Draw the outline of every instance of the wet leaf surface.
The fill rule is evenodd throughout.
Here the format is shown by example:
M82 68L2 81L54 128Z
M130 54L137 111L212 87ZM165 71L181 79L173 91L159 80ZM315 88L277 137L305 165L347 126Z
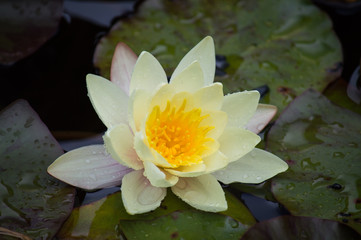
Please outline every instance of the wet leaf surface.
M283 216L262 222L256 224L247 231L241 239L242 240L249 240L288 239L305 239L320 240L324 239L331 240L337 240L342 239L355 240L360 239L360 235L355 231L348 227L335 221L306 217Z
M52 36L56 33L63 9L61 0L34 0L30 1L22 0L15 1L9 0L2 0L0 4L0 24L1 28L0 41L0 63L5 64L11 64L33 53Z
M272 182L272 190L275 198L289 210L293 215L302 216L309 216L336 220L349 225L361 234L361 177L360 172L361 166L360 155L361 133L361 116L355 113L332 104L326 97L313 90L308 90L294 101L281 115L269 132L267 142L267 149L282 158L289 164L290 169L286 172L275 177Z
M347 81L341 78L329 85L323 93L326 97L336 104L342 107L350 110L359 114L361 114L361 103L359 103L359 104L355 102L347 95L347 91L348 83Z
M73 188L69 187L53 178L48 175L46 171L47 167L59 156L63 153L62 149L38 116L26 101L20 100L0 112L0 210L0 226L7 229L24 234L32 238L39 239L51 239L59 229L62 223L71 212L73 205L75 192ZM0 234L0 239L7 239Z
M226 92L233 92L242 89L251 89L267 84L271 91L262 101L273 104L282 109L307 88L311 87L321 91L340 74L341 48L338 40L332 30L331 22L326 15L310 2L301 0L295 1L280 0L276 1L232 1L227 4L217 0L211 4L204 0L170 1L162 0L144 1L140 4L134 16L121 20L114 25L110 31L99 43L95 51L94 62L102 75L108 78L112 55L116 44L120 41L125 42L138 54L144 49L154 54L164 67L169 76L186 52L205 36L210 35L214 38L216 47L216 54L225 58L230 66L223 65L222 74L215 79L224 83Z
M229 236L234 236L234 239L238 239L249 227L255 224L255 220L246 207L236 198L226 191L226 194L229 210L218 214L198 211L186 204L169 191L167 195L159 208L152 212L138 215L131 215L127 214L122 203L121 193L117 192L90 204L74 209L71 215L62 228L58 235L58 239L122 239L123 236L129 239L143 239L148 236L151 239L168 239L173 236L177 239L183 237L186 239L191 239L201 233L207 234L204 236L217 236L213 234L224 233L222 237ZM195 228L199 229L196 231L189 231Z

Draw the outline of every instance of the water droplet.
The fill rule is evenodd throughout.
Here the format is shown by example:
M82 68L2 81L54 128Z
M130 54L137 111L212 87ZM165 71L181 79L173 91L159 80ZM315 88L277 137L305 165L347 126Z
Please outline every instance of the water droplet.
M333 157L340 158L344 158L345 156L345 154L341 152L334 152L333 155Z
M258 176L257 175L256 180L261 180L261 178L262 177Z
M295 184L291 183L290 183L285 187L289 190L293 190L295 188Z
M244 174L243 177L245 179L249 177L247 174Z
M86 163L90 163L90 160L88 159L85 160Z
M157 188L145 186L145 187L141 193L139 194L138 199L137 199L140 204L145 205L150 205L156 202L163 196L163 192L162 188ZM149 185L148 183L147 185Z
M238 220L237 222L235 219L230 218L229 221L230 226L233 228L238 228L239 226Z
M257 128L260 132L265 126L265 124L259 124L257 127Z
M34 120L34 118L33 117L29 117L26 121L24 125L25 128L27 128L31 127Z

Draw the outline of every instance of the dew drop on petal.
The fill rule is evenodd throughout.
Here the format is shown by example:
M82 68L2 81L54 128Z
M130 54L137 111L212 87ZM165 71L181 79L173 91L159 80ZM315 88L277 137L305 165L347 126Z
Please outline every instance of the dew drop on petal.
M177 183L176 187L183 190L184 189L186 188L187 184L183 179L179 179L178 183Z
M245 179L249 177L247 174L244 174L243 177Z
M137 199L140 204L145 205L150 205L156 202L161 198L163 194L163 190L160 188L149 187L145 187L141 193L139 194Z
M258 176L257 175L256 180L260 180L261 178L262 177Z
M257 130L261 131L265 126L264 124L260 124L257 126Z

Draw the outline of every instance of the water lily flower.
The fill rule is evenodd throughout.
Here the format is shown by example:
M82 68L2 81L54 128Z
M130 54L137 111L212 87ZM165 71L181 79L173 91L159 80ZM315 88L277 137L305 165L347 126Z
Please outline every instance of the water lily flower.
M111 71L111 81L92 74L87 75L87 86L90 99L98 115L107 128L103 138L105 145L88 146L73 150L59 157L48 169L49 173L59 179L72 185L87 189L94 189L113 186L121 183L121 189L124 206L129 214L138 214L156 209L166 195L167 188L171 188L172 192L191 206L204 211L217 212L227 210L227 204L224 193L219 181L228 184L233 182L260 183L287 169L287 164L276 156L268 152L254 147L261 141L257 134L272 118L276 111L275 106L258 104L260 96L258 91L246 91L234 93L224 96L222 84L214 81L215 67L215 56L213 38L206 37L185 55L173 73L169 82L163 68L153 55L144 51L137 57L123 42L117 45L112 62Z

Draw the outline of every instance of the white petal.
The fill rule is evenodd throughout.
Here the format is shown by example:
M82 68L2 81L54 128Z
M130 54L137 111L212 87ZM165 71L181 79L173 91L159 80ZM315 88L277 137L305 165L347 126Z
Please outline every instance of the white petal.
M237 160L254 149L255 146L260 142L261 138L253 132L246 130L238 128L227 128L222 135L218 140L220 144L219 151L226 155L229 161L232 162Z
M172 175L167 172L163 171L156 166L156 165L151 162L145 161L144 164L145 171L144 172L144 176L146 176L153 186L160 187L170 187L176 184L178 180L178 177Z
M260 95L258 91L242 91L244 92L239 92L231 94L225 96L221 110L226 112L228 116L228 122L227 127L244 127L254 114L257 108Z
M255 149L240 159L231 163L224 169L214 172L213 175L220 181L226 184L232 183L234 182L251 183L255 184L260 183L274 176L279 173L283 172L287 170L288 166L284 161L273 154L263 150L255 148Z
M215 178L209 174L208 174L193 178L181 178L176 185L172 187L173 193L179 197L184 201L195 208L205 211L214 212L225 211L227 208L227 204L224 193L223 189Z
M194 92L204 86L204 78L203 71L198 61L195 61L192 63L175 77L174 78L170 80L170 84L173 85L177 92Z
M180 62L172 75L171 80L174 78L195 61L199 62L204 74L204 85L206 86L213 83L215 74L215 54L214 45L212 37L207 36L187 53Z
M126 211L130 214L138 214L148 212L155 209L160 206L161 202L166 195L166 188L161 188L152 186L148 179L144 176L142 169L137 171L133 171L124 176L121 188L122 194L122 198Z
M112 60L110 73L110 77L111 81L115 83L117 85L128 95L129 95L129 86L132 74L137 58L136 54L125 44L125 43L121 42L116 45L116 46Z
M195 105L203 110L220 110L222 105L224 96L223 95L223 85L220 83L214 83L214 84L202 88L196 92L195 92L193 96Z
M121 183L123 176L133 170L120 164L109 155L106 152L103 145L93 145L89 146L83 147L67 152L54 161L48 168L48 173L58 179L74 186L85 189L90 190L115 186L119 185Z
M88 94L90 98L92 104L99 117L106 126L108 128L123 123L127 124L128 120L128 95L113 83L104 78L89 73L86 77L87 82Z
M134 68L130 84L130 89L129 93L131 94L133 90L138 89L144 89L151 92L155 89L161 84L168 83L166 74L157 59L151 54L147 52L142 52L139 57Z
M128 167L138 170L143 168L143 164L140 160L133 146L134 138L133 134L130 130L128 125L120 124L108 130L103 137L107 151L111 154L112 157L120 163Z
M258 104L257 110L250 120L248 122L245 127L247 129L257 134L268 124L275 115L277 111L277 107L273 105L263 104Z

